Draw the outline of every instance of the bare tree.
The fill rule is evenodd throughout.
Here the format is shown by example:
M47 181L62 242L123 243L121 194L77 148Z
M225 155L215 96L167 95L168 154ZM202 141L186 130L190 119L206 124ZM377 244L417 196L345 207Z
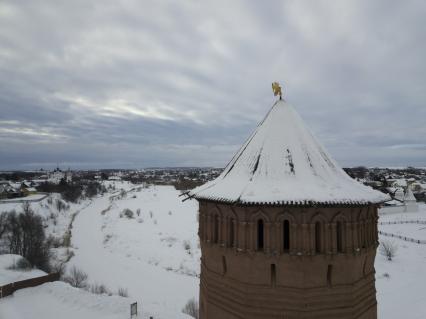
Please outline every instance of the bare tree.
M196 319L200 318L199 317L199 306L198 301L193 298L187 302L185 306L182 310L183 313L187 314L192 317Z
M49 266L50 253L44 230L42 219L40 216L34 214L29 204L27 203L23 205L23 213L19 214L18 218L20 227L23 235L22 240L21 252L20 255L24 256L33 265L48 272L50 271Z
M122 297L126 297L130 296L128 294L128 290L125 288L119 288L118 291L118 295Z
M7 229L7 214L5 213L0 213L0 241L5 233L6 235Z
M398 246L393 242L388 240L385 240L380 243L380 249L379 247L380 253L387 258L390 262L394 256L395 257Z
M77 288L83 288L87 287L87 283L88 275L83 271L74 266L73 266L70 271L68 275L63 278L64 281Z
M27 203L22 206L23 212L18 214L14 210L1 215L0 227L6 245L10 253L20 255L27 259L32 266L36 266L41 269L49 272L49 258L50 258L48 241L46 239L42 219L40 216L34 214L29 204Z
M94 294L102 295L103 294L108 295L112 295L112 294L108 288L103 284L99 284L95 283L91 285L90 286L90 292Z

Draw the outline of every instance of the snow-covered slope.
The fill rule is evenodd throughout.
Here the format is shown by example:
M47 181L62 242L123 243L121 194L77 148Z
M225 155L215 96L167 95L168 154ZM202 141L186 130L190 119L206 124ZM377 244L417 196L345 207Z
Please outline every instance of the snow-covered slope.
M68 266L75 265L87 273L91 282L102 283L115 292L119 287L128 288L129 296L134 298L150 312L156 314L155 318L179 318L182 309L188 300L194 297L198 300L198 280L200 251L198 247L197 228L197 206L195 202L181 202L178 191L170 186L156 186L148 188L137 188L127 193L126 198L110 200L109 196L97 199L86 209L81 211L74 221L72 239L75 254ZM133 218L127 218L122 212L129 208L133 213Z
M149 318L149 314L156 319L182 319L188 317L181 313L181 309L189 299L199 296L199 264L200 250L197 243L197 205L195 201L187 201L182 203L178 197L179 192L168 186L157 186L145 188L118 182L116 188L123 188L128 191L126 197L110 200L111 194L107 194L85 203L73 224L72 244L75 255L67 265L68 270L73 264L89 274L89 283L105 284L111 291L116 292L119 287L128 289L129 298L101 296L94 295L82 290L75 289L63 283L51 283L35 288L18 291L12 296L0 300L0 318L16 319L39 318L54 319L60 313L62 318L126 318L129 314L129 304L135 300L144 314L143 318ZM426 245L422 245L395 240L398 250L393 262L378 253L376 259L376 282L379 319L396 319L402 318L419 319L426 318L426 307L424 303L424 293L426 285L426 277L424 273L424 263L426 259ZM426 230L423 225L418 225L414 233L412 224L400 225L379 225L381 230L423 238ZM420 205L418 213L405 213L380 216L380 221L409 220L417 219L426 221L426 205ZM135 217L129 219L121 213L127 208L133 211ZM388 240L386 236L379 240ZM140 216L136 215L140 208Z
M58 318L65 319L73 319L77 318L86 319L120 319L129 317L129 306L131 299L115 296L95 295L81 289L74 288L67 284L62 282L49 283L33 288L29 288L17 291L11 296L4 299L0 299L0 318L15 319L54 319ZM142 318L149 318L147 315Z
M292 106L283 100L278 100L273 106L263 121L259 124L254 132L233 158L219 177L191 191L188 196L200 199L247 204L304 204L309 202L331 204L354 204L377 203L389 200L388 196L372 189L350 178L329 155L312 134Z

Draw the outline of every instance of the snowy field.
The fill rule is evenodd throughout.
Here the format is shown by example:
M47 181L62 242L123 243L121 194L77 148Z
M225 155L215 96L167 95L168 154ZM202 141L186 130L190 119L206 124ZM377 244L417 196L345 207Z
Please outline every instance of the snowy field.
M426 260L426 245L408 242L383 236L379 236L379 240L389 240L397 245L397 251L395 256L392 261L388 261L378 251L375 264L376 272L376 284L378 304L379 318L384 319L404 318L411 319L422 319L426 318L426 276L425 272ZM407 236L417 239L426 239L426 225L408 224L397 224L395 225L379 225L379 229L386 232ZM379 218L379 222L418 220L426 221L426 205L419 205L419 212L413 213L405 213L382 215Z
M90 283L103 284L114 293L120 288L128 289L129 297L98 295L74 288L62 282L50 283L34 288L18 291L13 296L0 300L0 318L20 319L33 318L57 318L59 313L61 318L129 318L129 304L137 301L144 318L191 318L181 313L183 307L190 298L198 298L200 252L197 235L197 201L181 202L180 193L170 186L154 186L146 188L116 181L116 190L92 200L85 200L78 204L72 204L65 210L58 211L55 202L58 198L45 199L40 202L31 204L35 211L45 219L48 234L60 237L64 235L72 221L71 251L75 254L66 265L69 270L73 264L88 274ZM426 246L394 239L399 248L393 261L389 261L378 252L376 260L376 278L379 318L383 319L404 318L426 318L425 290L426 280L424 273L426 258ZM425 239L426 225L400 224L379 226L383 231L409 235L414 238ZM380 216L380 221L426 220L426 206L421 206L420 212ZM0 204L0 212L14 208L19 211L20 204Z
M12 282L19 281L41 276L46 275L46 273L40 270L36 269L25 271L17 271L10 268L17 264L17 261L22 257L18 255L7 254L3 254L5 255L0 255L0 286L8 284Z
M62 282L53 282L36 287L19 290L15 292L13 296L0 299L0 319L40 319L57 318L66 319L118 319L129 318L129 299L116 296L95 295L80 289L75 288Z

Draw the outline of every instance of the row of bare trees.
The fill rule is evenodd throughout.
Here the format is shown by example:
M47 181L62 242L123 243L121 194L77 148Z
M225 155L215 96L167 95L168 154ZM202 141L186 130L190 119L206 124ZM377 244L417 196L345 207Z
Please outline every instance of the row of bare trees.
M0 246L4 252L20 255L29 261L31 265L43 270L49 271L49 246L45 235L42 218L34 213L28 203L22 205L22 212L13 211L0 213Z

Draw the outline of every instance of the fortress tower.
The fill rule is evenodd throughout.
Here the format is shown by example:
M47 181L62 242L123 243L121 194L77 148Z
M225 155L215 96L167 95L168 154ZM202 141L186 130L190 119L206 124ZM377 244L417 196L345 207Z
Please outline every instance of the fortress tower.
M327 319L377 319L374 260L378 243L377 226L377 207L388 198L383 194L361 184L350 178L327 153L307 128L292 106L280 99L274 105L218 178L189 192L188 197L199 200L199 235L202 249L200 291L200 319L254 319L265 318L288 319L298 318Z

